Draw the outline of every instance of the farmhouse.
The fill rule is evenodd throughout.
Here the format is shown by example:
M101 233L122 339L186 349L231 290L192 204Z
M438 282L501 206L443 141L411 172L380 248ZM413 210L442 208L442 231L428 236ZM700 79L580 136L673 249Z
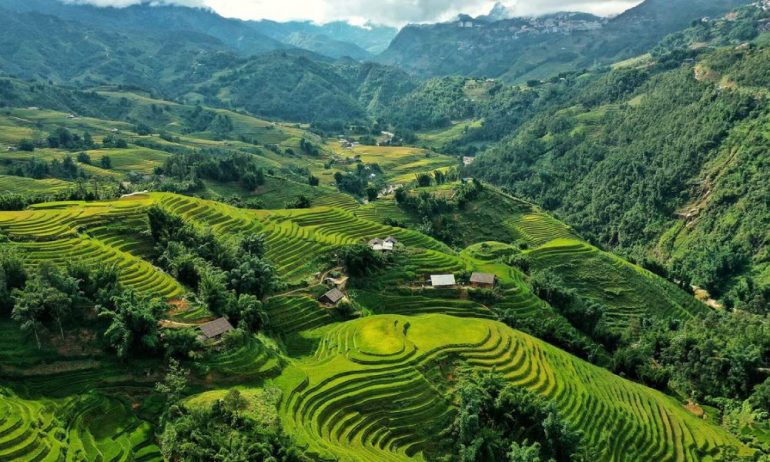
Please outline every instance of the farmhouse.
M215 320L199 326L202 336L206 340L214 340L219 338L226 333L233 330L233 327L226 318L219 318Z
M374 238L368 242L369 247L377 251L390 251L394 250L395 246L398 242L394 237L390 236L384 239Z
M319 298L319 301L327 305L332 305L332 306L336 305L345 297L344 293L335 287L327 292Z
M431 283L432 287L437 288L453 287L457 285L454 274L448 274L446 275L431 275Z
M472 164L475 160L475 157L468 156L464 156L463 159L463 164L464 166L468 166Z
M471 274L470 282L472 287L481 288L492 288L495 286L496 278L495 274L475 272Z

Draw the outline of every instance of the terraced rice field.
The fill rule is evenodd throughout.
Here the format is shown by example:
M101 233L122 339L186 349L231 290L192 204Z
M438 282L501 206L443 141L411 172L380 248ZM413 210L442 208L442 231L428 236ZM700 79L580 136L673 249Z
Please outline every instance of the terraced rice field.
M232 381L253 380L276 375L280 372L280 360L264 346L254 335L245 340L243 344L235 347L231 347L223 351L215 352L201 363L221 375L225 381Z
M609 324L621 328L627 326L631 319L651 316L666 319L686 319L707 313L707 307L686 294L673 284L643 269L597 249L584 242L568 239L557 239L529 252L536 268L551 270L562 276L567 286L575 289L584 297L601 302L610 309L606 314Z
M173 298L183 294L183 288L167 274L131 252L139 249L140 243L104 233L105 227L113 223L128 223L144 214L141 202L126 201L124 202L100 203L89 205L78 203L41 204L30 210L19 212L0 212L0 229L12 239L12 245L22 251L29 266L36 266L43 261L63 265L76 260L94 266L115 264L120 272L120 280L123 285L149 295ZM93 230L95 237L88 236L88 230ZM101 241L96 235L106 238Z
M374 313L379 314L390 314L413 315L439 313L460 317L493 318L495 314L487 307L471 300L461 298L462 290L446 289L429 289L400 290L395 293L376 293L364 291L356 291L355 299Z
M440 445L440 434L455 411L438 390L451 386L451 380L438 365L448 361L500 373L513 384L540 394L556 406L571 425L585 431L585 437L591 445L600 449L602 461L666 460L673 461L718 460L725 446L736 447L743 453L747 449L722 429L695 417L667 396L623 379L565 353L545 343L493 321L432 315L406 317L390 315L369 317L317 330L318 346L314 356L288 368L277 381L286 393L281 405L281 418L288 431L321 458L336 457L344 461L389 461L422 460Z
M398 206L394 200L383 199L358 207L353 213L358 217L375 222L380 223L387 219L395 220L404 223L411 223L413 220L402 210Z
M269 329L278 334L289 334L310 329L331 323L333 320L327 309L320 305L316 300L306 296L294 295L296 296L280 296L269 299L265 307L268 314L269 324Z
M510 220L508 222L525 241L532 246L539 246L555 239L573 239L577 238L573 231L563 223L543 213L534 213L520 216Z
M136 172L146 174L151 174L155 168L161 166L170 155L166 152L145 148L132 148L128 149L116 149L92 150L88 152L94 164L99 165L102 157L107 156L110 158L112 170L129 173L130 172Z
M99 395L80 395L62 400L23 400L5 389L0 392L0 460L50 462L83 460L119 462L139 461L146 462L163 460L154 440L154 436L149 424L132 416L122 404Z
M422 149L410 147L368 146L357 146L352 149L343 149L338 142L334 141L326 146L337 155L346 158L360 157L361 161L367 164L378 164L382 169L386 177L390 183L408 183L415 180L415 175L422 172L448 168L459 164L459 160L454 157L438 154Z
M14 193L17 194L27 194L54 193L64 191L72 187L72 184L66 181L55 179L36 179L13 176L0 175L0 194Z

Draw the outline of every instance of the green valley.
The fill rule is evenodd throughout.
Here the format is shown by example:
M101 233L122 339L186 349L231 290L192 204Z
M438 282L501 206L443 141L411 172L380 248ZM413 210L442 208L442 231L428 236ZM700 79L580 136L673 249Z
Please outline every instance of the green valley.
M318 11L304 4L300 21L279 22L246 1L224 15L221 2L0 1L0 103L0 461L69 462L341 462L380 461L473 462L769 461L770 455L770 202L767 151L770 1L648 0L627 5L589 1L579 7L611 16L559 11L575 3L496 5L487 16L457 15L456 8L489 9L485 1L446 5L399 1L386 5L320 2Z

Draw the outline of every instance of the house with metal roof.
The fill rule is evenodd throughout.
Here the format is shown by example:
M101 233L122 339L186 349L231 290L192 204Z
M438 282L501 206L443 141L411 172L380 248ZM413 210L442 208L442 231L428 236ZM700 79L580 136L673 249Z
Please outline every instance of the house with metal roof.
M430 280L431 278L431 283L432 287L436 288L449 287L453 287L457 285L455 277L453 274L447 274L443 275L431 275Z

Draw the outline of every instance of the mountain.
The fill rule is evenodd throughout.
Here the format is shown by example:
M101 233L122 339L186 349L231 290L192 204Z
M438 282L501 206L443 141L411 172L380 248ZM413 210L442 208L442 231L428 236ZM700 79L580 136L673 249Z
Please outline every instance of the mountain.
M765 34L759 35L770 15L760 7L750 6L723 20L700 21L691 28L666 39L652 56L621 64L611 71L576 74L512 94L511 101L529 101L529 109L511 112L505 102L481 115L490 121L464 135L469 146L496 132L503 139L478 157L469 170L557 213L589 239L639 261L654 261L673 278L704 288L727 306L749 311L762 311L770 299L770 263L767 231L770 227L767 168L760 166L768 160L760 153L770 148L762 127L769 122L763 87L770 85Z
M354 26L344 22L333 22L320 25L309 22L301 22L297 21L281 23L269 20L249 21L250 25L260 32L276 40L310 50L314 52L335 58L348 56L357 59L368 59L386 49L399 30L385 26L374 25Z
M120 8L110 7L99 7L87 4L65 3L60 0L0 0L0 7L19 12L35 12L58 17L63 19L106 30L134 31L154 34L171 32L198 33L208 35L217 39L234 51L245 56L281 49L297 47L333 58L350 57L359 60L368 59L385 49L396 33L396 29L380 26L356 27L343 22L335 22L319 26L309 22L295 22L281 23L270 21L246 21L224 18L209 9L188 7L147 2Z
M378 64L367 64L352 60L335 60L296 48L243 57L226 44L212 36L194 32L165 31L149 29L142 32L123 28L105 29L34 12L5 12L0 18L0 27L9 32L0 39L0 68L7 75L85 86L117 85L141 88L171 98L241 109L265 117L304 122L364 120L371 110L378 110L413 88L412 78L399 70Z
M248 55L290 47L255 30L243 21L223 18L210 10L169 5L160 5L148 2L129 6L124 8L100 7L85 4L63 3L58 0L1 0L0 7L19 12L34 12L54 16L104 30L120 31L126 33L136 32L147 33L154 35L174 32L193 33L211 36L241 54Z
M620 60L639 54L653 46L665 36L687 26L695 19L723 14L738 6L748 3L744 0L678 0L671 2L648 0L634 8L610 20L579 13L562 13L535 18L517 18L497 20L504 13L497 7L490 16L432 25L413 25L403 28L387 50L378 57L380 62L400 66L419 76L464 75L478 77L491 77L518 82L549 77L558 73Z

